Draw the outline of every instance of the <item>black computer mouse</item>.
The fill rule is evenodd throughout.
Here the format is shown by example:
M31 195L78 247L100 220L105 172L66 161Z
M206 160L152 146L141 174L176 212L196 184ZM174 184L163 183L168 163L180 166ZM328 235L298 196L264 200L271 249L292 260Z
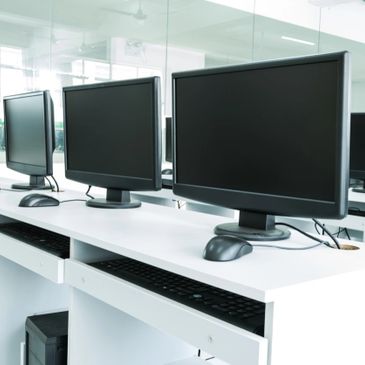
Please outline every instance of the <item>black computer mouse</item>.
M48 195L33 193L34 194L29 194L22 198L19 204L19 207L42 207L57 206L60 204L59 200Z
M211 261L229 261L237 259L244 255L251 253L253 249L252 245L248 242L241 238L233 236L225 235L220 235L212 238L207 244L203 255L204 259Z
M172 175L173 173L173 169L168 169L170 168L162 170L161 174L164 175Z

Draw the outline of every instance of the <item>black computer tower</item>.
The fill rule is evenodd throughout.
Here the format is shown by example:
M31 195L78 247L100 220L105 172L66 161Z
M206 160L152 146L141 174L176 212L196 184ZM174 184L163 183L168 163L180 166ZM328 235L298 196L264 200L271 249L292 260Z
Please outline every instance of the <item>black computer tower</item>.
M67 350L68 328L68 312L59 312L57 313L52 313L27 317L25 326L26 334L26 365L67 365Z

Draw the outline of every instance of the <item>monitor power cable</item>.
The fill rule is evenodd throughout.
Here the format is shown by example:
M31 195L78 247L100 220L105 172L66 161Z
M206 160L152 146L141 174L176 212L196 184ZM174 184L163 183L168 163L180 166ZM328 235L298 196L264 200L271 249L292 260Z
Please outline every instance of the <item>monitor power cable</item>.
M50 180L46 175L45 178L47 181L52 192L55 192L54 188Z
M333 241L334 242L337 249L341 249L339 242L335 236L326 228L324 224L320 223L317 219L313 218L313 222L321 228L323 232L325 232Z
M60 192L59 185L57 181L53 175L50 175L50 176L54 182L56 187L56 192Z
M88 188L86 192L85 193L86 196L92 199L95 199L94 196L90 195L89 193L92 187L92 185L88 185Z

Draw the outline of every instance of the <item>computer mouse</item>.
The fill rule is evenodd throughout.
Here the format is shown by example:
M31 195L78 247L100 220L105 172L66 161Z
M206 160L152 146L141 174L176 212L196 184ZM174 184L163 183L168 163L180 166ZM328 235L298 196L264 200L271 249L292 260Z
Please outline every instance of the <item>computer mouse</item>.
M162 170L161 174L164 175L171 175L173 174L173 170L171 169L166 169Z
M57 206L60 204L59 200L48 195L33 193L34 194L29 194L22 198L19 204L19 207L42 207Z
M244 255L251 253L253 249L252 245L248 242L241 238L233 236L225 235L220 235L212 238L207 244L203 255L204 259L211 261L229 261L237 259Z

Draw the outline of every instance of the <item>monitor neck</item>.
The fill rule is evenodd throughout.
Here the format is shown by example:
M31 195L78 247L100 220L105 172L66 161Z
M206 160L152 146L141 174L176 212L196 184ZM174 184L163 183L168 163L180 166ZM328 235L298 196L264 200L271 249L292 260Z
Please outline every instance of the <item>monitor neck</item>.
M285 229L277 229L275 226L275 216L265 213L242 210L240 210L239 219L239 223L229 223L221 224L215 227L215 233L218 235L231 235L240 237L247 240L256 241L273 241L286 239L290 236L290 232Z
M53 189L54 187L53 185L49 184L46 185L45 181L45 177L43 176L30 175L29 183L20 183L12 184L12 188L14 189L33 190L38 190Z
M365 193L365 179L363 180L362 181L362 186L360 185L357 187L352 188L352 191L360 193Z

